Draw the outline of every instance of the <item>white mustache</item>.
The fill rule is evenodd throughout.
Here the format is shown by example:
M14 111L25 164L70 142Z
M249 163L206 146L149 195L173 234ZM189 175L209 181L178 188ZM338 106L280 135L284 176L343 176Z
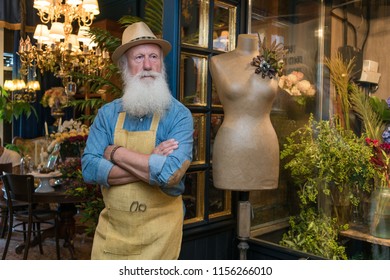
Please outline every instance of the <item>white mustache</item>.
M134 77L139 79L149 77L156 78L161 76L162 74L158 72L152 71L141 71L141 72L136 74Z

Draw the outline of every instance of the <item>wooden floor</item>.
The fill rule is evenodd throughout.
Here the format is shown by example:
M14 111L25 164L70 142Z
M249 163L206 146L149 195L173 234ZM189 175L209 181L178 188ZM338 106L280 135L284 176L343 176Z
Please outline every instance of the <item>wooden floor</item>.
M74 239L74 259L83 260L89 260L91 252L93 238L83 233L83 230L77 230L77 225L76 227L77 232ZM57 260L56 253L55 238L46 238L43 242L43 248L44 254L40 254L38 246L31 247L28 254L28 260ZM23 244L23 235L18 232L13 232L10 244L6 258L6 260L23 260L23 252L20 253L15 250L18 245ZM64 247L64 240L60 240L60 252L62 260L71 260L72 258L69 248ZM4 239L0 237L0 260L3 253L6 241L6 236Z

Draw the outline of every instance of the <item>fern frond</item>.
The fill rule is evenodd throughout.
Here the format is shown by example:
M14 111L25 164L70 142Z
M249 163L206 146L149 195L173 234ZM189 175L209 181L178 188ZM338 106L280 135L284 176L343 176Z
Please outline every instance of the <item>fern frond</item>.
M118 21L122 26L126 27L134 23L141 21L143 21L143 19L139 17L130 15L123 15Z
M92 35L94 39L93 41L98 44L99 47L103 49L104 48L108 50L111 54L121 43L121 40L115 36L111 35L111 33L106 30L98 28L91 28L90 32L89 30L90 35Z
M382 140L382 133L385 128L385 124L381 117L378 113L374 111L370 103L370 97L362 91L360 89L357 85L352 83L349 87L349 92L350 92L349 96L352 106L352 108L360 119L362 120L363 124L364 131L369 138L373 139Z

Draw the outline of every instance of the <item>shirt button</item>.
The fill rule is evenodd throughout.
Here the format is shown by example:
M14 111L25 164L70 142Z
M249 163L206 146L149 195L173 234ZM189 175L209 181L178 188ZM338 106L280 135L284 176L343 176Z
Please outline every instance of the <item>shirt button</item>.
M143 120L143 118L140 118L139 121L142 122Z

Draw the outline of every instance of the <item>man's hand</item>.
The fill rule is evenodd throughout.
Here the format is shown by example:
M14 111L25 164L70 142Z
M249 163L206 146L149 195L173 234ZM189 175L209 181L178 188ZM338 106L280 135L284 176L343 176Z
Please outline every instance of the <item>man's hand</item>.
M177 141L173 139L169 139L160 143L160 144L153 149L152 154L157 154L165 156L167 156L173 152L174 150L178 148L178 141Z

